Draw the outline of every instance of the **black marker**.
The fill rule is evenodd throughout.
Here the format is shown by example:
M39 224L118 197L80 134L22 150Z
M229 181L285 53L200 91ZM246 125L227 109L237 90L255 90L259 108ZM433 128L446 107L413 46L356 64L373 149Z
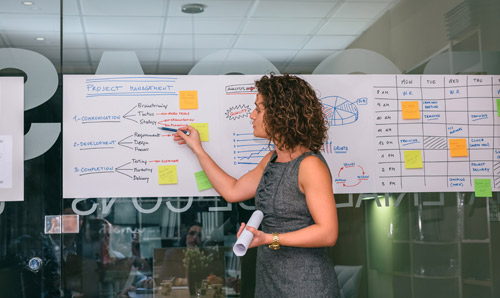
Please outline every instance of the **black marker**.
M157 127L160 129L169 131L173 132L177 132L178 130L178 129L166 127ZM183 133L189 136L190 134L190 132L185 130L182 130Z

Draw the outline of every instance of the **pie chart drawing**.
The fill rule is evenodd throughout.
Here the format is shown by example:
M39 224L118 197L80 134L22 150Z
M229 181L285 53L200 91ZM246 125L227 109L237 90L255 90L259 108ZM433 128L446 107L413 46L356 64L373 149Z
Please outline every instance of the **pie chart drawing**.
M358 120L359 112L357 106L352 102L346 99L339 96L329 96L320 99L323 105L323 111L330 126L338 126L350 124L355 122Z

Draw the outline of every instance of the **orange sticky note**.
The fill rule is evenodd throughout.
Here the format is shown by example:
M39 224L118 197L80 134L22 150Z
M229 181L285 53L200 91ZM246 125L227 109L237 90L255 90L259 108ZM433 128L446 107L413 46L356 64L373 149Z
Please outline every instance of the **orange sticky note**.
M467 144L466 139L449 139L450 156L453 157L464 157L468 156Z
M402 101L401 103L403 120L404 119L420 119L419 101Z
M198 109L198 95L196 90L192 91L179 91L179 105L180 109Z
M158 166L158 178L159 184L177 184L178 181L177 176L177 166L175 165L168 165L166 166Z
M423 168L422 154L420 150L407 150L409 151L404 151L404 156L405 168L409 169L416 168Z

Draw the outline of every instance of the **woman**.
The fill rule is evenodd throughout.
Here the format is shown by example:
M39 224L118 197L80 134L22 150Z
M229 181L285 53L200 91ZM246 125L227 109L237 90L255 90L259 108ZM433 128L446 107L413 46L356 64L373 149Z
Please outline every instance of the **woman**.
M174 140L188 145L195 155L215 190L230 203L239 202L255 197L257 209L263 211L262 231L246 227L255 235L249 247L258 247L256 273L256 288L255 297L340 297L337 280L332 263L328 258L324 247L333 246L336 242L338 234L338 222L330 172L325 160L319 151L327 137L327 128L321 104L310 84L297 77L288 75L278 76L263 76L256 84L258 92L255 103L255 107L250 116L252 120L254 137L268 138L275 146L275 150L267 154L255 168L238 179L231 177L220 168L203 149L197 130L188 126L180 129L190 131L189 137L180 130L174 136ZM237 236L241 234L245 225L243 223Z

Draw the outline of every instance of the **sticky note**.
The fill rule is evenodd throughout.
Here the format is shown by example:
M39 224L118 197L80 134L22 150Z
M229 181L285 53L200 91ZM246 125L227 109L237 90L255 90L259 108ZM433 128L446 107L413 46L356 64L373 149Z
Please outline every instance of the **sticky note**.
M466 139L449 139L449 143L450 155L452 157L464 157L468 156L467 144Z
M168 165L166 166L158 166L158 178L159 184L177 184L178 181L177 176L177 166L175 165Z
M200 138L202 142L208 142L209 140L209 134L208 123L191 123L190 126L191 126L196 129L197 129L200 135Z
M179 105L180 109L198 109L198 95L196 90L192 91L179 91Z
M213 187L207 177L204 171L200 171L195 173L194 173L197 184L198 190L200 191L212 188Z
M422 154L420 150L407 150L409 151L404 151L404 156L405 168L409 169L416 168L423 168Z
M492 192L491 179L474 179L474 184L475 196L478 197L492 197Z
M500 98L498 98L497 100L496 98L497 106L497 114L499 118L500 116L500 108L499 110L500 104Z
M404 119L420 119L419 101L402 101L401 103L403 120Z

